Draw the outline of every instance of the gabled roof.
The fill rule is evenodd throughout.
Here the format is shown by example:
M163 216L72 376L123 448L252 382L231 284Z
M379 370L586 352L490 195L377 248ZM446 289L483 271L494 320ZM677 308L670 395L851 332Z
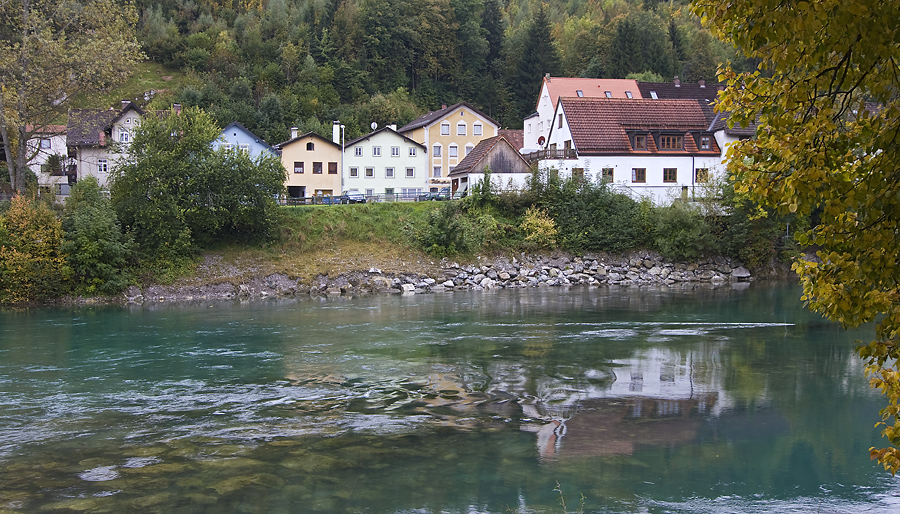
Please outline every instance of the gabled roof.
M703 100L701 106L708 121L712 122L716 114L713 107L720 89L717 84L712 86L706 86L704 82L692 83L668 82L658 83L642 82L638 84L644 99L686 99Z
M524 148L524 131L520 129L519 130L507 129L502 129L498 131L498 135L503 136L514 148L519 149Z
M70 109L68 113L68 120L66 128L68 146L99 146L103 143L100 134L106 132L131 109L135 111L142 116L147 113L132 102L127 102L122 109ZM156 111L160 113L167 111Z
M30 125L26 125L26 132L30 132L36 136L53 136L66 135L67 126L63 125L52 125L36 126Z
M735 125L732 129L728 125L729 113L717 113L707 129L712 132L724 131L728 135L739 137L751 137L756 134L757 124L753 123L748 127L743 127L739 125Z
M680 150L658 150L652 134L662 132L681 135L691 133L708 132L708 123L699 102L695 100L669 100L586 98L561 98L558 109L563 111L572 136L573 144L578 153L583 155L618 154L678 154L717 155L721 153L713 137L710 150L699 150L691 137L684 137L684 148ZM647 150L633 150L629 132L648 132Z
M276 153L276 149L257 136L251 131L238 122L236 121L231 123L222 129L221 133L225 133L234 127L242 131L253 138L256 142L262 145L266 148Z
M387 131L401 138L406 142L410 144L413 144L421 148L426 148L425 146L399 133L391 128L386 126L345 143L345 148L353 146L358 143L367 140L380 133Z
M335 143L332 141L314 132L308 132L303 134L284 142L274 145L274 148L279 150L284 148L286 146L298 141L311 137L325 142L339 149L340 149L340 145Z
M408 132L415 129L428 126L444 118L459 109L464 107L498 127L500 126L497 122L476 109L470 104L466 102L461 102L451 106L443 108L439 110L430 112L416 119L401 128L396 132L403 133Z
M554 109L560 97L606 98L606 91L610 92L613 98L627 98L626 92L631 92L633 98L641 98L641 91L637 81L629 79L605 79L550 77L544 77L542 86L548 90ZM579 96L578 91L583 92Z
M474 172L481 172L484 167L483 162L493 149L499 145L505 145L523 162L525 169L529 168L529 164L514 146L506 139L502 136L495 136L483 140L478 143L449 174L449 177L465 175ZM503 172L500 170L493 170L499 172Z

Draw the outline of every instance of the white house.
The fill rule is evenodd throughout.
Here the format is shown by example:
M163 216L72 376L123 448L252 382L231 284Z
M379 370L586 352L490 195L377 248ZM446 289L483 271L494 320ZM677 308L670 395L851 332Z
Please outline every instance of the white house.
M27 141L27 152L30 157L28 164L31 170L36 174L40 188L50 190L59 195L67 195L69 188L68 162L67 149L66 126L60 125L49 125L36 129L32 138ZM32 131L32 126L27 128Z
M570 97L559 100L544 157L540 162L540 169L563 176L583 176L585 180L604 181L635 197L648 196L657 204L663 204L677 198L686 199L693 198L710 178L723 173L722 149L699 102L695 100L629 99Z
M345 143L343 162L344 175L342 190L356 189L369 199L382 194L386 199L403 198L414 198L420 194L428 183L428 154L425 146L395 131L393 127L388 126Z
M635 80L625 79L610 79L568 78L544 76L534 113L524 119L524 153L545 148L552 125L552 119L560 97L607 98L641 98L640 88Z

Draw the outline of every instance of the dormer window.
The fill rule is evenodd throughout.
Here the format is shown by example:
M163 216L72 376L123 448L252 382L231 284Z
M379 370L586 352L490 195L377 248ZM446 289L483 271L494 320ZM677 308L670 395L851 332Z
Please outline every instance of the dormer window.
M576 95L579 97L583 97L584 95L582 90L576 90Z
M678 150L682 149L682 136L666 135L660 135L659 138L659 149L672 150Z
M633 95L631 91L627 91L625 92L626 98L632 99L633 97Z
M605 91L605 94L606 98L612 98L613 96L611 91Z
M646 150L647 147L646 142L646 135L634 135L634 150Z
M710 136L701 136L700 138L700 142L699 146L701 150L707 150L711 149L711 140Z

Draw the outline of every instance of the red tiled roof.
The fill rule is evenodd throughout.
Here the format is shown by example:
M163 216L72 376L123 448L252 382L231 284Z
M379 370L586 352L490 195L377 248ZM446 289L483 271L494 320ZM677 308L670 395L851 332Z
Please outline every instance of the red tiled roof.
M578 97L578 91L582 91L582 96L586 98L606 98L606 91L610 92L613 98L627 98L626 91L631 92L634 98L642 98L637 81L628 79L605 79L579 78L545 77L543 80L555 108L560 97Z
M685 136L702 132L707 133L708 123L698 100L666 100L587 98L560 98L562 108L572 135L573 145L580 155L613 154L664 153L719 154L720 150L712 137L710 150L699 150L691 137L684 137L684 148L679 150L661 150L657 148L654 133L664 132L669 134ZM647 150L633 150L629 136L632 131L648 133Z

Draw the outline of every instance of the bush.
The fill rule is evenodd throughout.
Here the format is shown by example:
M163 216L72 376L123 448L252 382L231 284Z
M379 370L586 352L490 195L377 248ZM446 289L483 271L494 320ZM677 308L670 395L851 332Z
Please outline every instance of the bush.
M539 248L546 249L555 248L558 232L555 221L548 215L546 211L536 207L529 207L520 226L525 234L525 241Z
M63 233L60 222L52 211L44 204L17 195L12 200L8 210L0 219L0 303L15 303L40 300L59 296L64 290L67 271L64 258L60 252L60 244Z
M131 248L131 239L123 234L117 218L107 198L103 194L95 177L88 177L79 181L72 189L71 194L66 201L62 226L64 233L61 249L69 266L76 291L85 294L114 294L125 288L132 279L126 270Z
M459 253L468 251L469 247L466 236L466 224L463 219L461 212L460 202L450 201L443 202L441 206L430 213L424 225L416 235L417 242L421 249L428 253L437 257L453 256Z
M683 261L695 261L709 251L712 246L712 235L704 217L696 210L682 202L676 202L671 205L656 209L656 223L653 231L654 245L663 257L670 260Z

